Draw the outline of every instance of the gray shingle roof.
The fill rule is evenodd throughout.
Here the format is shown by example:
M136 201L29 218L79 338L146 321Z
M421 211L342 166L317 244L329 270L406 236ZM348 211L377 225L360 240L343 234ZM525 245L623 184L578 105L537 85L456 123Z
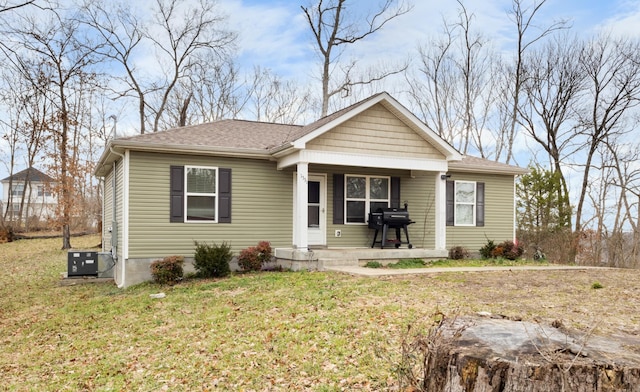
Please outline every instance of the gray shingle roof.
M116 139L118 142L126 141L149 145L160 145L180 147L202 147L255 150L260 151L265 151L276 146L280 145L290 138L291 134L303 127L296 125L292 125L268 123L240 120L220 120L213 122L177 128L156 132Z
M12 175L5 178L0 181L5 182L10 180L15 181L25 181L28 176L29 181L34 182L53 182L54 179L37 169L32 167L30 167Z
M118 141L133 142L146 145L159 145L181 147L201 147L265 151L283 146L308 134L382 94L380 93L347 107L304 126L260 122L254 121L225 119L213 122L176 128L158 132L119 138Z
M271 154L333 121L386 93L382 92L374 95L304 126L229 119L171 129L163 131L114 139L114 146L118 145L139 148L152 149L216 151L221 152L225 150L229 153L244 152L251 155L258 154ZM456 170L468 172L518 174L527 173L526 169L481 158L467 156L463 156L462 161L449 161L450 170Z

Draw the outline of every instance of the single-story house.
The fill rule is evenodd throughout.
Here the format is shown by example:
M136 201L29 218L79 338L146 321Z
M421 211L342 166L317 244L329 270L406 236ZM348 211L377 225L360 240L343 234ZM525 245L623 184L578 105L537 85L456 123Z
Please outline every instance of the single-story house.
M152 261L169 255L183 255L187 261L194 256L194 241L212 243L228 242L235 253L262 240L271 242L279 263L291 269L323 268L323 257L333 259L382 259L390 257L446 257L449 247L461 245L475 252L490 239L501 241L515 238L515 176L527 172L518 167L462 155L387 93L380 93L304 126L236 120L225 120L111 140L97 164L95 174L103 180L103 251L112 253L116 262L114 277L118 286L125 287L151 278L149 266ZM372 246L374 231L367 226L368 214L381 207L402 208L406 202L412 224L408 225L413 249Z

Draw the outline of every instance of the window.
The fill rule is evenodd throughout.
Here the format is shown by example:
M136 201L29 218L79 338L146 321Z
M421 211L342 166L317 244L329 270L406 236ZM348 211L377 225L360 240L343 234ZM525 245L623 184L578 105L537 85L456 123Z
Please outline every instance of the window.
M485 182L463 181L447 181L446 186L446 226L485 226Z
M475 182L456 181L455 186L455 211L454 213L456 226L471 226L475 225L475 214L476 186Z
M375 211L379 208L385 208L389 207L390 195L390 177L358 176L345 175L345 183L346 223L365 223L369 212Z
M217 176L218 178L217 168L199 167L186 167L185 180L185 201L186 221L216 221L217 201Z
M43 185L38 185L37 188L38 197L50 197L52 194L50 190Z
M24 184L13 184L11 191L11 195L14 196L22 196L24 192Z
M231 192L232 188L230 168L187 166L170 166L169 179L170 194L169 211L169 222L181 223L188 222L231 223Z

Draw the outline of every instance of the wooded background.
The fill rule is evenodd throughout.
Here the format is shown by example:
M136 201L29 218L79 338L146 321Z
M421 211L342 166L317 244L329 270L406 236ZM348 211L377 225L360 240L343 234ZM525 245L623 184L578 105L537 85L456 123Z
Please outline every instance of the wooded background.
M214 0L153 0L142 5L116 1L11 0L0 5L0 22L3 32L0 78L0 130L5 146L1 158L9 175L32 165L56 179L60 219L47 224L63 232L63 248L70 247L70 231L84 229L100 212L101 195L98 180L92 176L93 168L109 139L133 130L117 128L119 118L135 119L137 134L228 118L304 124L385 88L460 152L506 163L529 165L532 172L518 179L518 238L527 246L529 256L538 249L555 261L637 267L638 263L639 145L637 126L640 91L640 44L635 38L604 33L577 37L569 21L540 18L546 0L513 0L506 13L516 45L506 50L491 37L482 34L473 11L459 0L457 17L442 20L441 34L425 38L403 59L381 59L376 67L363 67L350 51L383 29L391 29L413 10L412 4L394 0L369 5L368 15L355 14L352 0L319 0L300 4L300 12L308 23L309 42L315 49L317 64L316 77L301 81L287 78L258 63L248 70L238 62L240 31L234 31ZM7 221L8 204L3 207L2 228L29 231L27 220ZM518 156L523 139L530 143L528 156Z

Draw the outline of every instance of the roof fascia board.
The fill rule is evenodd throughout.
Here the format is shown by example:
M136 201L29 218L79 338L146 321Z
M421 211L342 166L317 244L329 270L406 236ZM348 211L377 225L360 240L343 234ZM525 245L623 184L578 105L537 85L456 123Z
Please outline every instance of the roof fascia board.
M114 143L114 147L120 147L127 150L138 151L148 151L174 153L187 154L210 154L226 156L243 157L271 159L271 154L266 150L263 151L250 149L226 148L214 148L202 146L179 146L172 144L151 144L140 142L125 141L120 143Z
M468 173L491 174L520 175L529 173L529 170L513 166L514 167L491 167L485 168L478 166L473 166L456 163L451 162L449 168L450 171L463 172Z

